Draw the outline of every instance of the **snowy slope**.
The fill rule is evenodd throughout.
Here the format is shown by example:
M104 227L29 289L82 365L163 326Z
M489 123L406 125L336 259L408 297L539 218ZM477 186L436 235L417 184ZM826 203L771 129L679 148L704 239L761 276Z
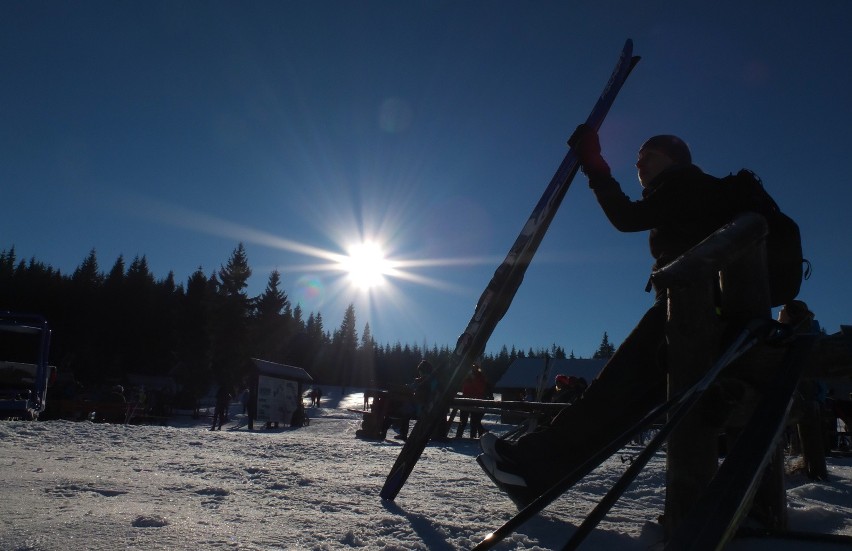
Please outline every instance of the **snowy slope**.
M355 438L360 418L344 408L361 406L362 394L350 394L341 401L338 389L320 409L308 409L312 424L306 428L248 432L235 404L231 422L220 432L208 432L207 420L176 419L172 427L131 426L62 421L0 423L0 478L3 484L0 506L0 550L133 549L366 549L468 549L515 512L512 503L493 487L474 461L479 446L468 439L430 446L394 503L383 503L378 493L401 446L393 441L375 442ZM587 542L585 548L629 550L654 548L663 534L655 519L663 511L663 455L658 455ZM813 483L797 474L788 478L791 525L795 529L852 535L852 459L831 458L829 483ZM498 549L558 549L624 467L622 460L637 450L626 447ZM833 546L759 540L739 540L729 547L736 550L789 549L839 549ZM486 424L497 430L507 429L486 416Z

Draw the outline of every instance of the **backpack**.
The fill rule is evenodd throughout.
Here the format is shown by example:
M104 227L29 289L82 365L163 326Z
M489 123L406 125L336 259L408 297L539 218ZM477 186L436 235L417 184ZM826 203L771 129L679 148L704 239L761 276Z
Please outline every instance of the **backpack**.
M737 173L729 175L721 179L726 198L733 209L733 215L749 210L765 217L768 227L766 245L771 306L781 306L795 299L799 292L802 280L810 277L810 262L803 258L800 230L796 222L780 210L777 204L765 189L759 177L751 170L743 169Z

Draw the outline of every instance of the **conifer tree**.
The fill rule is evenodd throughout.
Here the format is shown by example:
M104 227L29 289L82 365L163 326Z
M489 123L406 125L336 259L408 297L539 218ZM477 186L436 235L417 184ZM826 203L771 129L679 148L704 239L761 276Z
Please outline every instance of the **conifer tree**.
M209 307L212 301L213 288L200 267L188 279L186 292L182 299L181 316L179 320L178 331L179 337L177 358L178 362L174 374L177 381L183 390L182 398L196 409L200 398L207 390L213 376L212 363L212 337Z
M357 352L357 358L356 369L360 379L359 383L365 385L372 385L376 378L376 358L377 354L375 341L373 339L369 323L366 323L363 330Z
M103 275L100 273L95 249L91 249L89 254L80 265L75 270L71 279L77 284L87 286L93 290L99 287L103 281Z
M354 370L357 356L358 338L356 327L356 319L354 305L350 303L345 312L339 330L335 332L332 344L335 351L335 357L340 370L339 377L342 385L346 386L353 384Z
M290 336L288 331L290 320L285 313L290 314L289 301L284 291L280 289L280 274L277 270L273 270L270 275L264 292L254 301L255 311L252 329L252 344L251 355L264 359L277 362L284 362L284 347Z
M103 327L101 323L104 305L101 294L104 275L100 272L95 249L91 249L89 254L75 270L71 278L69 302L71 311L75 313L76 323L67 325L66 337L73 340L76 351L74 358L75 374L84 379L90 379L97 376L105 376L109 370L109 359L104 356L105 351L101 345L103 341Z
M251 302L246 292L248 280L252 273L243 244L239 243L226 264L218 270L218 285L216 289L213 317L214 350L213 359L214 372L219 380L213 382L235 386L245 374L249 360L248 330Z
M604 332L601 344L593 356L593 359L606 359L611 358L615 351L615 347L609 342L608 334Z

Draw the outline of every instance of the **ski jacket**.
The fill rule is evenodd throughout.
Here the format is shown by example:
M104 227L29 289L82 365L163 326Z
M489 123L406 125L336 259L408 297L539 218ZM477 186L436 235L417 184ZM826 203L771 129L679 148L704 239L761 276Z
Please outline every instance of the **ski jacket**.
M476 398L478 399L485 398L487 390L487 381L484 375L481 371L477 371L470 374L465 380L462 386L462 396L468 398Z
M414 387L414 397L416 409L418 415L425 409L428 404L437 393L439 389L439 382L434 373L429 373L415 378Z
M616 229L623 232L633 232L650 230L649 239L650 252L655 261L652 269L662 268L731 220L730 208L726 203L719 179L706 174L693 164L666 170L656 177L643 192L641 200L633 201L624 194L618 182L611 177L591 179L589 184L605 214Z

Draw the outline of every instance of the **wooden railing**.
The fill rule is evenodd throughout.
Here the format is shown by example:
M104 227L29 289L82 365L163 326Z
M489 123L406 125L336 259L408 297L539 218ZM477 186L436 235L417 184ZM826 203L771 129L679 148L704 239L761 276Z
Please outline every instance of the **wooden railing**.
M652 275L654 284L668 289L668 313L666 331L668 341L669 393L673 393L698 381L719 355L725 329L742 327L749 320L771 317L765 241L767 227L765 219L754 213L744 213L679 258ZM671 534L687 514L716 472L719 456L720 420L731 412L713 411L726 407L710 392L679 425L672 434L667 445L667 484L664 523L667 533ZM755 497L755 502L768 516L775 529L786 525L786 498L783 485L783 458L780 447L770 464L765 482ZM753 368L753 356L747 355L730 368L741 374Z

